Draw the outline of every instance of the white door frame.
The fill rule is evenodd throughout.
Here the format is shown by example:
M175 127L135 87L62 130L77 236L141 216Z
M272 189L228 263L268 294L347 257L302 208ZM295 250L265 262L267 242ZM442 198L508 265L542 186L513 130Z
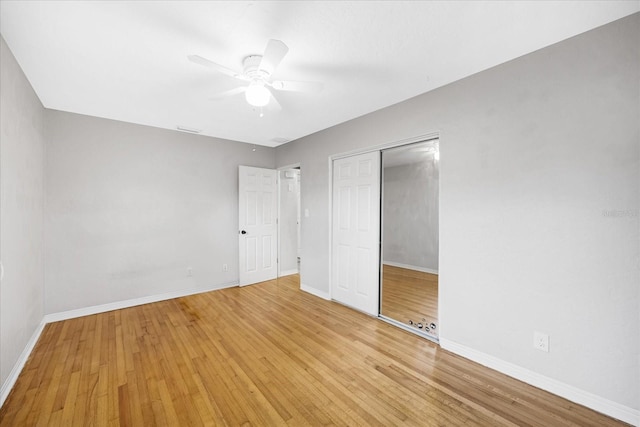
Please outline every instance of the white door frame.
M333 166L334 160L372 152L379 152L386 149L433 139L438 139L442 142L439 130L433 132L374 146L349 151L328 156L328 178L329 182L328 193L328 209L329 225L328 229L329 245L328 269L330 281L329 286L329 298L334 300L334 284L332 279L333 275L333 183ZM441 306L440 302L441 294L439 291L438 296L439 300L437 305ZM438 318L438 326L441 331L441 322ZM378 288L378 302L379 300L379 286ZM379 264L383 260L379 258Z

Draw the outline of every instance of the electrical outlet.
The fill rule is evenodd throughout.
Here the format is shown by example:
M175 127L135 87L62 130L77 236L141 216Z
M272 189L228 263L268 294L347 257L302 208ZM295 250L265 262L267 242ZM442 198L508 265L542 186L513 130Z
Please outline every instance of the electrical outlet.
M228 270L228 264L224 263L226 264L223 264L222 268L224 272L227 272Z
M191 277L193 276L193 272L191 267L188 267L187 270L187 277Z
M549 352L549 337L548 335L541 332L535 331L534 334L534 348L540 350L540 351Z

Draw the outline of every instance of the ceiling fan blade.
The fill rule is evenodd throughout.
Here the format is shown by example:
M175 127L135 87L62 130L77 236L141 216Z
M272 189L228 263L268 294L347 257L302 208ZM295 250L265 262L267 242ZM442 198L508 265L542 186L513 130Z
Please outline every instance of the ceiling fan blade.
M241 73L235 71L223 66L213 62L207 59L197 55L188 55L188 60L192 62L206 67L238 79L247 81L248 79Z
M281 111L282 107L275 96L274 95L272 91L270 101L267 107L270 111L277 113Z
M212 96L208 98L211 100L216 100L231 96L238 94L243 93L246 91L246 87L242 86L236 88L221 92L217 94L212 95Z
M310 93L318 93L322 91L324 84L317 82L309 82L287 81L275 81L269 84L276 90L283 91L305 92Z
M259 65L258 69L266 71L268 74L272 74L287 53L289 49L282 41L278 40L270 39L266 47L261 61Z

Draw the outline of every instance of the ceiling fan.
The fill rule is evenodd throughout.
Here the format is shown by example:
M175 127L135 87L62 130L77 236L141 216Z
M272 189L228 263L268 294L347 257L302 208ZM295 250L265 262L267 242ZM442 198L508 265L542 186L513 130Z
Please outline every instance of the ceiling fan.
M318 92L322 90L323 84L314 82L310 82L271 80L272 75L288 51L288 47L280 40L269 39L263 55L250 55L243 59L243 72L238 72L223 66L197 55L189 55L188 59L192 62L198 64L248 83L248 85L231 89L213 96L213 100L238 94L244 93L247 101L251 105L257 107L266 106L271 100L279 110L279 104L271 90L282 91L309 92Z

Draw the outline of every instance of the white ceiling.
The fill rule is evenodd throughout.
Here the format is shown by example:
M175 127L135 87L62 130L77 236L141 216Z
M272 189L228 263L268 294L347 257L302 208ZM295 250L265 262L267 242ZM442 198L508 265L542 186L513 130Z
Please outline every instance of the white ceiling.
M59 110L170 129L179 125L202 130L205 135L268 146L280 145L273 139L296 139L404 100L633 13L640 10L640 1L408 1L312 1L215 1L0 1L0 31L45 107ZM200 55L229 68L241 70L243 57L262 53L269 38L282 40L290 50L272 77L281 80L319 81L325 84L322 93L276 93L283 110L277 113L267 110L262 118L247 104L242 94L220 100L209 100L212 95L243 83L188 61L186 55Z

